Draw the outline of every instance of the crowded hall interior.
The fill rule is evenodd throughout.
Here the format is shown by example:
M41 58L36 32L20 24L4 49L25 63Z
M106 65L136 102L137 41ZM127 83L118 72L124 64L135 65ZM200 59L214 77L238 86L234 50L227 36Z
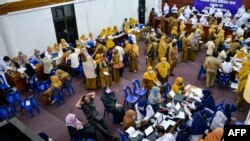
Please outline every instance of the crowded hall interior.
M0 4L0 141L217 141L226 140L227 131L224 127L246 125L250 125L250 4L250 0L2 0Z

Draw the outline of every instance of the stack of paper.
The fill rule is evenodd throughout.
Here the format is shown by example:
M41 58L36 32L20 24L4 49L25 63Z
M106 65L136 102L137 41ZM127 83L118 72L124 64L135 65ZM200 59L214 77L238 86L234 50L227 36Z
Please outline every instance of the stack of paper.
M169 94L171 97L172 99L175 95L175 94L173 90L172 89L169 93Z
M125 132L129 134L129 138L134 138L138 136L139 134L143 134L138 130L134 130L136 129L133 127L129 127Z
M191 88L191 92L192 92L196 95L201 98L203 97L202 89L198 88Z
M184 119L185 119L185 113L181 111L175 116L175 118Z

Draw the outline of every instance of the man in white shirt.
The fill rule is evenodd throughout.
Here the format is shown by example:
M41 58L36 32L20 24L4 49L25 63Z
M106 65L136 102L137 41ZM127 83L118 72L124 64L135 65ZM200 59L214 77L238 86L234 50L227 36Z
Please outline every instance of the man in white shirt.
M224 73L228 74L232 72L232 63L230 61L230 57L227 57L225 61L225 62L222 63L222 68L224 72Z
M175 136L171 133L165 133L164 127L162 126L157 126L156 130L156 134L160 137L155 141L175 141Z
M0 74L2 77L5 83L8 87L10 87L7 81L5 76L5 72L8 70L12 70L11 69L8 65L11 60L10 59L8 56L3 56L5 57L1 57L0 60Z
M125 54L124 49L120 46L116 45L115 48L118 52L119 56L119 60L122 62L123 62L123 58Z
M75 49L71 49L71 54L68 56L67 61L70 60L71 64L71 68L78 68L80 64L79 61L79 53L78 55L75 51Z
M148 122L148 121L154 114L154 112L152 106L149 104L148 104L147 100L143 99L145 98L141 98L138 103L135 104L135 108L137 117L137 120L141 121L145 121Z
M46 78L48 78L50 73L51 73L51 71L53 68L52 62L49 58L44 55L46 54L41 54L41 58L42 60L41 61L43 65L43 71L46 76Z
M239 27L236 32L236 34L238 38L243 37L244 33L244 31L245 25L243 24L240 29Z
M206 55L208 56L212 56L213 52L213 51L215 48L215 44L213 40L208 41L205 45L206 49L207 47L207 51Z

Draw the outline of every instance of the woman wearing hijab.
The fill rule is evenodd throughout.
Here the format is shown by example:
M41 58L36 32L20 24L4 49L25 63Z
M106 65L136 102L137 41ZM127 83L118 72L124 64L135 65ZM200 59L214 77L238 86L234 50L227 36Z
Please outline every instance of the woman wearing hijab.
M183 79L182 77L177 77L175 82L172 87L173 92L176 94L183 94L184 90L184 86Z
M51 85L50 88L45 91L42 95L42 97L45 102L45 103L50 104L52 101L52 93L55 88L60 88L62 85L62 83L59 77L55 75L50 77L51 81Z
M68 80L72 77L68 74L70 73L67 73L67 72L60 69L57 69L55 73L55 75L57 75L60 79L63 84L65 81L66 80Z
M77 118L75 114L70 113L66 116L65 120L67 128L72 140L77 137L83 139L81 138L90 139L96 140L96 131L94 127L95 126L89 125L87 125L83 123Z
M189 38L188 37L190 44L190 48L188 52L188 57L190 61L195 61L197 57L197 55L199 48L199 39L201 38L199 32L200 31L196 31L196 33L194 34L191 33L190 35L192 36Z
M152 66L154 66L154 61L156 56L156 52L155 48L154 48L152 43L149 43L146 51L146 57L147 55L146 60L147 67Z
M106 46L107 50L111 49L115 47L115 43L114 43L112 38L108 38L107 43L106 41Z
M160 60L162 61L160 62L156 65L157 75L158 80L163 84L166 82L168 82L168 78L170 70L170 65L167 61L165 57L162 57Z
M214 42L215 42L215 51L217 51L219 47L221 47L223 45L224 41L224 35L225 31L221 29L218 34L217 37Z
M158 85L160 86L162 84L159 84L160 82L157 77L152 67L150 66L146 69L148 70L144 73L142 81L142 86L146 88L148 90L150 90L153 86Z
M192 125L191 124L190 132L191 136L190 141L197 141L202 138L202 137L206 130L208 130L209 126L209 122L208 120L212 115L213 114L209 111L205 109L203 110L198 112L194 115Z
M202 103L204 107L208 108L213 111L217 110L215 108L215 101L212 95L210 90L204 89L206 90L202 90L203 95L204 95L202 100L201 103Z
M120 82L120 69L118 68L114 68L114 65L116 65L120 63L119 57L118 50L114 49L114 50L111 62L112 66L113 77L113 81L116 83Z
M95 71L95 70L97 66L95 61L92 61L94 60L90 57L92 56L87 56L87 60L82 63L83 64L83 68L86 78L86 88L89 89L97 89L97 81L96 79L97 75Z
M178 129L178 133L176 137L176 141L187 141L189 139L190 135L190 127L186 125L188 124L184 123L181 123L178 128L177 131Z
M99 86L103 88L106 86L110 86L111 85L110 82L110 77L109 72L108 63L105 57L104 59L100 54L98 54L95 56L95 60L97 65L97 71L98 69L97 73L98 81L97 79L98 85Z
M124 130L126 130L130 127L134 127L135 129L136 125L135 121L136 119L136 112L135 111L130 109L131 110L128 110L125 114L124 118L123 119L123 125L122 125Z
M119 36L119 31L116 25L113 27L113 35L117 36L118 34Z
M180 33L179 31L180 35L185 29L186 28L185 21L181 21L180 26Z
M212 131L212 132L207 134L204 140L205 141L221 141L222 139L223 133L223 131L224 133L223 128L216 128L216 129Z
M132 72L137 72L138 70L137 60L138 56L136 54L133 50L133 48L131 44L126 40L125 43L125 50L124 48L125 53L129 56L130 63L129 61L129 70Z
M159 104L163 102L163 98L162 100L161 95L160 91L161 91L160 87L156 86L153 86L148 97L148 102L152 107L154 111L158 111L159 107Z
M147 123L152 116L153 118L154 112L154 111L151 105L147 103L149 102L143 98L142 98L138 101L139 102L135 104L135 108L137 117L137 120L141 121L145 123Z
M169 60L168 58L170 65L170 75L174 75L173 72L175 67L177 66L178 52L176 41L174 42L173 40L169 50L169 56L168 54Z
M216 28L215 30L216 26L217 25L211 25L211 27L209 29L208 35L208 39L207 40L209 41L216 38L217 34L216 36Z
M247 54L244 49L245 48L240 48L242 49L238 50L235 56L236 59L240 60L244 60L244 59L247 55Z
M167 53L167 49L168 47L166 41L166 37L164 36L162 36L160 40L160 45L158 51L158 62L160 62L162 57L166 57Z
M123 108L121 104L118 104L118 102L117 98L115 94L110 88L108 85L106 88L105 86L101 97L101 99L102 101L106 110L111 113L112 113L114 118L117 123L121 123L125 114L124 108Z
M237 108L234 104L228 104L226 105L225 105L223 113L224 111L224 113L227 118L226 124L230 124L231 123L231 119L235 119L232 117L232 112L236 112Z
M59 48L61 51L64 47L65 48L69 47L68 43L66 42L64 38L63 37L60 41Z

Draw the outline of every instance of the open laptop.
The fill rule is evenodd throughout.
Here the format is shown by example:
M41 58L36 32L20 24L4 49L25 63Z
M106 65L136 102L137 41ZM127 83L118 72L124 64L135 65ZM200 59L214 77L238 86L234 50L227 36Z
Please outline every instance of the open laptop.
M53 53L51 55L52 59L57 58L59 56L58 52Z
M151 141L153 141L157 139L156 133L154 131L153 127L150 125L146 130L145 128L145 132L144 130L146 138Z
M160 114L156 119L155 124L154 122L153 127L155 127L161 123L164 119L163 116L163 114Z
M178 101L175 105L174 109L177 113L181 108L181 106L179 102Z
M182 102L184 99L186 97L181 94L176 94L173 98L174 101L177 102Z

